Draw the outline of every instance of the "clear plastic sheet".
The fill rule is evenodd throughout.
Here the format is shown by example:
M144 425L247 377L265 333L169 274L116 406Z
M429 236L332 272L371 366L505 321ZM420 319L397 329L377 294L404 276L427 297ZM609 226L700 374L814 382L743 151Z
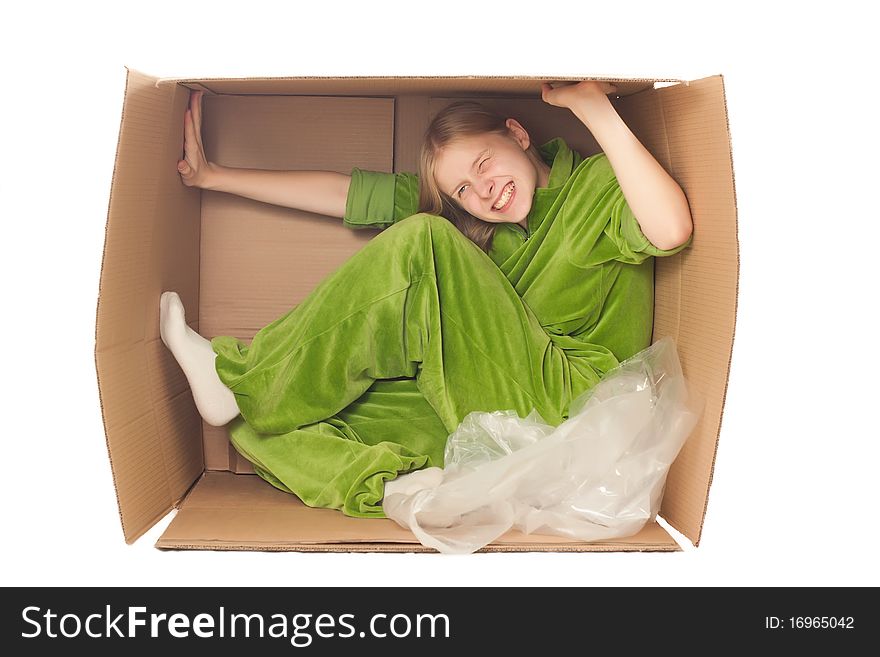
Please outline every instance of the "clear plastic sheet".
M667 472L696 423L701 407L688 393L675 346L672 340L666 337L609 372L597 386L571 401L568 419L557 427L548 426L534 409L524 420L513 411L471 412L447 440L444 469L434 467L402 475L386 484L383 509L387 516L412 531L422 544L444 553L473 553L514 527L523 532L556 535L587 542L632 536L657 515L661 501Z

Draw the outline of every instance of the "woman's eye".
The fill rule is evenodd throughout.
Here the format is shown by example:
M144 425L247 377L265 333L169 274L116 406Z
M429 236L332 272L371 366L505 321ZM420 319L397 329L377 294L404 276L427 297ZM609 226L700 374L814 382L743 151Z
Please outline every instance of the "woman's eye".
M460 199L462 192L467 186L465 185L458 189L457 194Z

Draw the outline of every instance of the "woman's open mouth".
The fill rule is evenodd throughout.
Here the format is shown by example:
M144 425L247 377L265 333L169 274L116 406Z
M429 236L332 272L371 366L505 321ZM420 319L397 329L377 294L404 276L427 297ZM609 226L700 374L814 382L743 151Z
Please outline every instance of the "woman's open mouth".
M498 212L505 212L510 206L515 196L516 189L513 181L512 181L506 185L496 203L492 206L492 210Z

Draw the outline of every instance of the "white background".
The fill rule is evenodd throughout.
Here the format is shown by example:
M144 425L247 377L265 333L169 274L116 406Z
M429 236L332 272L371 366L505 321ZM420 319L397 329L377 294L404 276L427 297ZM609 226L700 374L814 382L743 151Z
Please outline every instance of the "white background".
M877 562L878 371L877 344L878 153L874 31L852 3L790 3L760 3L760 10L707 8L715 4L652 2L613 10L569 2L563 15L533 15L540 3L482 3L445 1L430 9L416 3L369 3L153 2L136 11L124 3L92 7L86 3L15 3L6 8L0 29L2 249L3 330L3 531L0 579L4 585L336 585L546 584L551 585L841 585L880 584ZM435 555L161 552L152 547L170 517L131 547L123 542L101 420L94 364L94 322L107 207L127 66L158 76L331 75L604 75L697 78L723 73L730 113L742 259L738 321L727 402L702 545L677 554L485 554L462 557Z

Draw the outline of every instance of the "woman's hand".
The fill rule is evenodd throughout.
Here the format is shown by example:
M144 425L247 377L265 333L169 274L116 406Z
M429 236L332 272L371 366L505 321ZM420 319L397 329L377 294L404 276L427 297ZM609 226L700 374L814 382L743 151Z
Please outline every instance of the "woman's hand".
M195 91L191 93L189 107L185 112L184 121L185 136L184 147L184 159L178 161L177 168L184 185L209 190L233 194L258 201L340 218L344 218L351 176L331 171L282 171L229 167L209 162L206 158L201 135L201 104L203 92Z
M587 80L576 83L565 83L555 87L548 83L542 83L542 99L547 103L559 107L571 109L579 108L599 102L608 102L607 94L615 93L619 90L614 84L602 81Z
M184 133L185 140L184 147L185 157L178 162L177 168L183 182L186 186L202 188L208 187L217 167L206 160L201 135L201 103L203 92L197 91L191 93L190 100L190 107L186 110L184 120Z
M662 250L670 250L684 244L689 238L693 229L693 222L687 198L681 188L637 138L619 115L606 94L617 92L616 86L608 82L594 81L584 81L577 83L554 87L547 83L542 83L542 98L547 103L568 109L583 122L609 160L627 202L636 218L643 233L654 246Z

